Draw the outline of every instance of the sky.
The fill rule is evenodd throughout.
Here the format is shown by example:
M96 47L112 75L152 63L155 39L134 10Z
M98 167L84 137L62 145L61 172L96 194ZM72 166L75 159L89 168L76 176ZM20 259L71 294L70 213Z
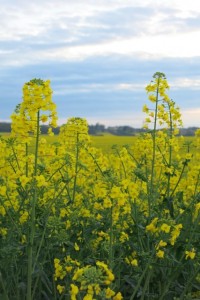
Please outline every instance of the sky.
M200 0L59 0L34 0L30 1L22 0L0 0L0 102L0 121L10 121L10 116L16 105L22 101L22 88L24 83L34 78L50 79L53 92L53 101L56 102L60 125L70 117L79 117L86 118L89 124L101 123L107 126L126 125L138 128L142 126L145 116L142 110L143 105L149 102L145 89L146 85L150 82L154 73L158 71L165 73L170 86L169 97L174 100L181 110L184 127L200 126Z

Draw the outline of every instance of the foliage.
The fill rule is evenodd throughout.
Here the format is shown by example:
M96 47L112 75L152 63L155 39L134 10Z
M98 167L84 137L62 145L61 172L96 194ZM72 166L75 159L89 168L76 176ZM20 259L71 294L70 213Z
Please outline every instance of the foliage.
M61 128L58 141L52 144L47 142L40 132L41 123L49 121L51 127L56 127L56 107L51 98L52 93L49 81L33 80L25 84L23 90L23 101L17 110L12 115L12 133L9 139L0 138L0 298L17 300L46 299L111 299L115 300L152 299L166 300L199 298L200 290L200 192L199 188L200 170L199 160L200 130L196 130L195 146L197 151L192 155L189 145L186 152L180 152L179 141L176 136L182 123L180 111L167 94L169 86L163 73L155 73L152 81L146 88L151 106L144 105L143 111L147 114L144 125L146 129L133 146L119 147L114 145L112 154L103 154L101 150L91 146L86 119L71 118ZM30 148L33 141L35 145L34 154ZM51 128L48 133L53 136Z

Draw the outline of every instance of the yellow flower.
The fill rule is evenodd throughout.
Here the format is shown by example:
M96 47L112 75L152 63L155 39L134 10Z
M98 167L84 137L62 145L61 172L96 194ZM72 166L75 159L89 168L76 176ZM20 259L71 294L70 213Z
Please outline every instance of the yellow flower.
M198 217L200 209L200 202L196 204L195 207L194 211L193 220L194 220Z
M72 280L76 280L82 275L84 270L82 268L80 269L78 268L75 273L72 279Z
M93 295L87 293L84 297L83 300L93 300Z
M108 279L108 280L113 281L115 278L114 274L108 269L107 271Z
M67 272L71 272L72 268L72 266L66 266L65 269Z
M22 235L21 242L23 244L25 244L27 240L26 237L26 235Z
M41 115L41 117L40 118L43 123L47 122L48 118L46 115Z
M149 111L149 109L146 104L143 106L143 112L148 113Z
M94 289L97 296L99 294L101 290L99 284L95 284Z
M59 285L57 285L57 289L60 294L63 293L64 289L65 291L65 286Z
M43 175L39 175L35 177L37 181L37 186L39 187L43 187L47 185L47 183L45 177Z
M104 208L108 208L112 207L112 203L110 199L109 198L105 198L103 201L103 206Z
M76 251L79 251L80 249L77 243L75 243L74 248Z
M106 299L110 299L111 297L115 295L115 292L108 287L106 290Z
M138 262L137 259L132 259L134 260L130 260L132 261L130 262L132 266L138 267L136 266L138 266Z
M175 225L173 231L171 233L171 237L170 241L171 245L174 245L177 238L179 237L180 233L181 230L183 226L181 225L183 224L177 224L179 225Z
M1 205L0 206L0 215L5 216L6 212L4 207Z
M159 258L164 258L164 251L163 250L159 250L156 252L156 256Z
M145 88L148 93L150 92L154 92L156 89L156 85L152 85L150 84L145 87L147 88Z
M152 95L149 95L149 100L152 102L156 102L156 96Z
M21 215L19 219L20 224L22 224L26 222L28 220L29 214L26 210L25 212L21 212L20 211Z
M118 199L121 195L121 191L120 187L116 186L113 186L111 190L110 197L113 199Z
M22 186L24 188L27 183L30 182L30 178L26 177L28 176L23 175L19 178Z
M190 251L185 251L186 256L185 257L186 259L191 258L189 259L194 259L196 254L194 248Z
M79 290L77 286L73 284L70 285L71 289L70 293L71 295L71 300L76 300L76 295L78 294Z
M146 124L147 123L151 123L151 119L148 117L146 118L145 119Z
M162 240L161 240L156 247L157 251L160 247L164 247L168 244Z
M104 262L98 261L97 260L96 265L102 268L107 271L108 269L108 267Z
M54 136L54 134L51 127L49 128L48 129L48 135L50 136Z
M144 124L143 127L143 129L148 129L148 125L146 124Z
M155 225L151 223L152 224L150 224L146 226L146 230L154 233L154 231L155 233L157 229L156 229Z
M116 300L122 300L123 298L122 294L119 292L111 299Z
M128 240L129 240L129 238L128 234L123 231L122 231L120 236L119 241L123 243Z
M7 190L6 186L0 186L0 195L5 196L6 196L6 190Z
M158 219L159 218L154 218L150 224L146 226L146 230L149 231L153 233L157 231L157 229L155 225L157 223Z
M7 228L0 228L0 235L5 236L7 235L7 230L8 232Z

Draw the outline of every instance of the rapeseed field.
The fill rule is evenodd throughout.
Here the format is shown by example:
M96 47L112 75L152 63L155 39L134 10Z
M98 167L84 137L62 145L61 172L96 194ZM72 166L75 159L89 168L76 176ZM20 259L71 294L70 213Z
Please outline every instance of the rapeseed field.
M0 142L0 299L22 300L45 299L97 300L108 299L118 300L149 299L167 300L184 299L200 299L200 153L200 130L196 130L196 135L192 142L193 147L184 146L184 140L176 137L182 124L180 110L168 95L169 86L164 73L156 72L146 89L149 103L143 107L145 132L137 137L89 137L87 121L80 118L71 118L61 128L59 136L54 140L52 129L57 126L57 117L56 106L52 99L52 92L49 80L34 79L23 86L23 102L17 107L12 115L12 131L9 137L1 137ZM50 126L48 137L40 135L40 125L48 121ZM100 138L104 139L103 145L99 142Z

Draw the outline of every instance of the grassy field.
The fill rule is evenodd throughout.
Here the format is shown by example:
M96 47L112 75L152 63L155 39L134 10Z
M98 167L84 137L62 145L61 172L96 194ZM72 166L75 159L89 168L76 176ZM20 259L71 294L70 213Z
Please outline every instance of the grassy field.
M103 153L108 153L112 152L112 145L116 145L120 147L127 145L131 146L137 143L137 136L117 136L109 134L104 134L106 135L92 136L91 137L91 142L92 146L102 149ZM181 141L182 146L182 150L183 152L187 152L189 147L192 152L195 150L192 144L194 138L192 137L184 137L184 141ZM47 140L47 142L52 143L57 142L58 138L58 136L57 135L53 136L44 135L44 136ZM0 135L1 135L5 137L9 137L9 133L0 133Z
M111 135L107 134L109 135L99 136L91 136L91 140L92 144L93 145L98 148L101 148L104 152L108 152L112 151L112 146L115 145L121 146L126 145L132 145L136 143L137 139L137 137L131 136L117 136Z

